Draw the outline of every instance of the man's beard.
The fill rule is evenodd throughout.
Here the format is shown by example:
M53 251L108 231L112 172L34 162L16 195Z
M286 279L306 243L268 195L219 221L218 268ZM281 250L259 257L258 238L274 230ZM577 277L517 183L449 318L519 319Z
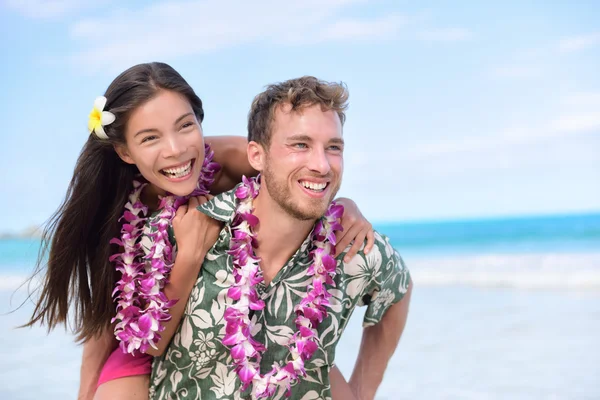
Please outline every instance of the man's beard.
M330 192L330 198L326 199L309 201L308 197L304 207L293 200L292 194L286 180L278 180L275 173L271 170L269 161L267 162L264 169L261 174L261 183L266 186L270 196L282 209L295 219L302 220L315 220L322 217L339 189L339 184L335 187L326 187ZM328 184L331 185L333 181Z

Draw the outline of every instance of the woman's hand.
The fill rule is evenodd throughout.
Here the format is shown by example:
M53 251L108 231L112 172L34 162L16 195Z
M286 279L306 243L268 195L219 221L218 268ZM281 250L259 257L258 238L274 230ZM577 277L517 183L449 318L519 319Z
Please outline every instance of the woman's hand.
M217 239L222 226L222 223L208 216L197 210L197 207L214 197L210 195L191 197L188 203L179 207L173 220L173 227L176 243L177 241L177 258L183 258L192 265L200 266L208 250L213 246Z
M366 238L367 242L364 249L365 254L369 253L374 243L374 232L371 223L365 219L355 202L346 198L339 198L334 201L344 206L344 213L341 222L344 230L336 233L337 242L336 247L336 257L344 251L350 243L354 243L345 256L343 261L349 262L361 248Z

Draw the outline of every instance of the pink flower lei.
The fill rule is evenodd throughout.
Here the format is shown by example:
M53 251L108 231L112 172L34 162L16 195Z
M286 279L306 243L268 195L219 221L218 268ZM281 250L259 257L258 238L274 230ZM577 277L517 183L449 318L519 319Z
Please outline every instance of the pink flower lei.
M257 293L256 285L263 281L259 265L260 259L255 255L256 239L253 229L260 222L253 213L252 200L257 197L259 189L259 178L251 179L244 177L242 183L235 192L238 203L232 226L231 248L229 252L233 258L235 284L228 291L228 296L235 302L225 311L226 333L222 343L230 348L236 372L243 384L243 391L252 383L254 396L258 398L271 397L281 385L287 388L287 396L291 395L291 385L305 374L304 363L311 358L318 347L317 327L327 315L330 295L325 286L335 286L333 278L336 272L336 262L334 258L336 241L335 232L342 229L340 219L343 214L343 206L333 202L322 219L318 221L313 231L312 241L313 249L310 253L311 263L306 274L312 277L312 281L307 287L307 292L299 304L294 307L297 331L289 340L290 359L283 367L274 362L271 371L264 375L260 375L260 360L265 347L253 338L251 332L250 310L262 310L265 305Z
M164 330L163 322L171 318L168 311L178 300L168 300L162 290L168 282L168 276L174 263L173 247L168 236L168 229L179 206L186 203L190 197L207 194L208 188L214 181L214 175L221 167L213 161L214 153L206 143L205 155L199 180L196 189L189 195L183 197L168 195L161 198L159 206L160 212L151 225L157 229L148 235L153 243L150 252L146 256L140 242L147 219L148 208L141 202L140 196L147 183L140 178L133 181L133 188L121 219L124 220L120 239L114 238L111 242L120 246L125 250L121 253L117 253L110 257L110 261L116 263L116 268L122 275L113 292L117 305L116 309L117 313L111 322L117 321L114 331L123 352L134 354L137 349L144 354L150 346L156 348L155 344L161 339L160 333Z

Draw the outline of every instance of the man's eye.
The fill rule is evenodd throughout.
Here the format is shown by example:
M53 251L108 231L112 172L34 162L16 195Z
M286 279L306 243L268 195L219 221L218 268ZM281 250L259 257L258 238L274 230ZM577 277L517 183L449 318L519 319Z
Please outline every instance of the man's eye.
M293 145L295 146L293 147L300 148L307 148L307 145L304 143L297 143Z
M333 145L334 146L330 146L329 149L335 151L340 151L342 150L341 146Z

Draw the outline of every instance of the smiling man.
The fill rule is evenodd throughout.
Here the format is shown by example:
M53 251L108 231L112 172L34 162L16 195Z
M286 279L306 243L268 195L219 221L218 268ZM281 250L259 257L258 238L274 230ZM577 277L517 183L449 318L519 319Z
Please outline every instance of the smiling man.
M166 353L154 361L150 392L153 399L189 398L230 399L265 397L282 398L288 391L293 399L327 399L332 398L330 373L340 374L333 366L336 346L355 306L367 306L361 348L349 385L357 399L373 399L406 323L412 285L408 271L386 237L375 233L376 243L368 255L361 251L349 260L344 260L344 252L335 261L330 254L340 209L331 203L340 186L343 172L343 129L348 93L344 85L320 81L313 77L304 77L272 85L256 97L249 112L248 157L251 165L262 174L259 180L248 180L200 207L201 211L226 223L217 242L207 255L189 300L183 321ZM336 400L347 397L345 382L336 378L333 387Z

